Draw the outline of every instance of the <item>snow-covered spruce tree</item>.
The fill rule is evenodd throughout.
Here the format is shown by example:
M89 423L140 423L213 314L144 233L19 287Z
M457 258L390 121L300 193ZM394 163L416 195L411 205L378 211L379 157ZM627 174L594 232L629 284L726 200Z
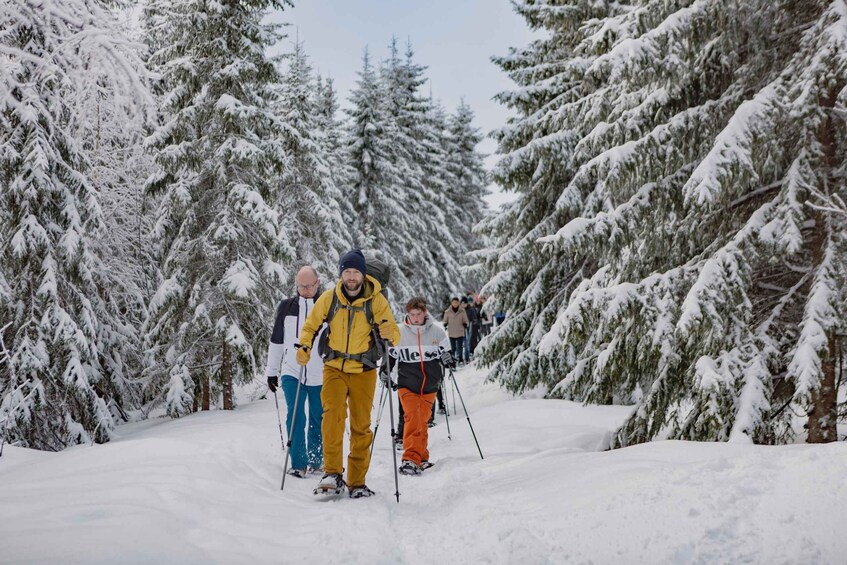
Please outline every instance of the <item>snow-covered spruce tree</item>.
M126 402L131 387L122 357L131 336L120 317L118 294L101 258L95 252L93 242L103 228L102 209L88 175L91 163L84 143L76 139L85 109L79 105L78 93L95 91L108 94L104 108L125 114L144 96L143 65L131 44L116 31L116 22L100 2L79 0L25 1L0 4L0 175L0 325L10 358L0 369L0 415L10 418L9 440L28 447L53 450L84 441L107 441L113 426L113 412Z
M98 77L97 59L88 62L84 73L88 78L83 87L71 94L78 116L73 137L78 140L88 161L87 177L97 193L103 217L103 227L92 242L92 249L103 261L122 324L111 328L114 335L104 341L104 349L110 352L110 361L119 365L114 369L138 379L143 367L140 328L146 318L147 305L155 290L157 270L149 235L154 221L154 205L144 194L144 182L153 170L153 158L143 147L143 137L154 124L155 100L147 89L135 93L132 100L110 86L107 77ZM137 48L143 52L143 31L131 17L130 8L116 12L118 30L130 40L138 41ZM134 405L140 404L140 387L132 387Z
M545 247L538 241L540 237L555 234L558 229L579 214L579 210L557 206L562 190L572 176L569 164L581 123L563 123L559 116L560 108L579 103L580 94L572 84L580 75L577 63L569 64L579 40L573 33L584 21L607 16L607 11L596 2L522 2L515 5L533 29L545 28L550 37L537 40L523 50L512 49L509 55L493 59L518 86L514 91L499 94L496 98L516 113L501 130L493 132L502 155L493 173L494 179L504 189L518 192L518 199L487 216L476 228L488 239L488 246L474 253L479 268L489 279L482 292L489 296L488 307L508 313L505 322L493 333L482 341L476 352L476 358L492 368L491 376L516 393L541 384L552 387L568 367L565 352L559 348L544 356L539 355L538 346L556 319L557 314L583 276L594 268L594 261Z
M486 210L484 198L489 180L489 175L485 168L484 155L478 152L476 148L483 138L480 130L473 125L474 113L472 108L462 99L454 114L449 116L442 143L448 156L447 167L450 174L448 199L460 209L457 217L447 221L453 221L456 227L451 226L451 231L455 230L465 254L483 247L483 237L472 230L483 218ZM469 288L479 288L478 283L473 276ZM471 262L466 254L461 262L466 265ZM464 278L468 279L470 275L466 274Z
M554 392L594 402L615 399L636 404L614 441L625 446L656 437L717 440L787 441L792 435L790 407L808 413L809 441L835 440L835 336L843 322L845 208L843 203L844 123L842 112L847 70L847 10L844 2L805 1L797 2L644 2L592 19L570 20L574 13L535 3L525 11L532 20L557 28L574 48L566 58L548 59L544 84L565 83L558 107L549 109L570 152L565 167L572 172L561 186L555 211L577 216L543 241L552 246L546 253L598 258L602 266L581 282L541 346L566 361L566 371L550 380Z
M403 248L399 230L395 232L395 227L408 213L403 204L404 192L398 195L392 191L401 184L401 176L392 157L391 138L388 131L392 125L386 115L383 100L383 94L376 71L371 62L369 51L365 48L356 88L350 94L348 146L347 152L353 172L354 207L356 224L351 235L354 245L363 248L382 250L384 258L392 267L392 288L399 301L411 291L411 285L403 272L399 270L397 259Z
M154 401L164 401L167 413L175 417L190 411L212 373L226 409L233 408L232 382L252 379L267 341L268 323L281 287L289 277L286 266L294 260L287 230L273 206L279 195L280 175L289 163L279 140L283 124L270 111L271 85L279 80L273 63L265 57L265 49L278 38L274 28L260 23L265 9L288 3L271 0L205 2L192 0L157 5L158 34L162 47L151 56L151 63L163 75L165 123L146 140L160 168L146 183L150 193L163 195L154 235L160 247L163 279L150 305L150 318L145 327L149 359L149 392Z
M469 288L475 288L469 281L463 268L468 262L469 257L467 252L477 248L475 241L471 236L471 228L483 216L462 208L462 199L458 197L459 181L455 168L451 167L457 151L457 147L449 131L447 113L440 101L434 99L431 94L424 102L425 114L415 137L419 140L421 148L421 169L424 174L423 181L428 189L429 197L439 212L439 228L445 230L451 235L450 239L443 242L440 252L448 255L451 259L449 266L456 269L456 272L447 271L439 275L444 280L438 281L442 287L435 292L441 292L432 296L433 304L438 305L446 304L449 297Z
M340 208L342 220L347 228L346 233L352 242L351 232L356 227L355 214L353 207L353 180L355 175L348 152L346 125L338 116L340 106L333 79L329 77L325 78L318 76L315 99L317 140L321 151L326 160L332 182L338 191L340 200L338 204Z
M298 260L314 265L322 273L335 275L339 256L350 246L349 227L342 213L342 207L348 203L335 183L336 176L332 171L330 157L324 142L324 134L335 134L334 116L326 116L330 109L320 108L319 104L333 104L322 99L324 93L319 90L302 43L294 44L294 51L287 55L288 67L280 81L278 97L273 106L278 117L285 126L282 130L280 140L289 160L281 178L281 190L278 210L288 231L298 236L292 241ZM319 107L325 114L319 114Z
M379 77L386 122L385 136L389 143L389 159L398 175L389 187L389 192L375 193L375 198L399 200L402 206L398 214L390 217L375 217L370 221L386 224L382 229L390 234L390 239L376 242L396 262L401 284L398 288L403 298L422 293L434 300L443 297L461 286L460 257L462 250L456 234L449 231L446 218L455 204L449 200L443 174L448 172L445 166L446 160L441 147L441 132L436 130L430 116L429 101L419 92L426 79L422 76L426 68L414 62L411 46L407 46L405 56L400 57L396 39L392 39L389 48L389 57L382 63Z

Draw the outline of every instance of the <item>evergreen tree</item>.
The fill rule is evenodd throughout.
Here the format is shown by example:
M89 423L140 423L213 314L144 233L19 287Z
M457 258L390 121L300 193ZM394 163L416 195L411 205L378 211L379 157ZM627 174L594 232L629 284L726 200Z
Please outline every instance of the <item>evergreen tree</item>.
M401 175L392 158L393 152L389 130L392 126L386 115L382 98L383 94L376 72L371 63L369 51L365 49L356 89L351 92L351 108L347 111L350 118L350 128L348 138L348 153L353 172L354 207L356 223L353 233L353 243L358 247L384 251L383 259L392 267L392 286L401 297L406 295L411 288L403 272L398 269L398 260L403 244L394 228L408 215L403 203L405 192L399 194L391 191L396 187L401 187Z
M592 271L595 262L543 246L538 239L555 233L560 227L578 215L580 210L556 205L569 178L575 133L570 132L580 124L565 124L558 118L557 109L579 102L580 93L572 89L572 81L579 77L577 63L568 65L580 40L571 32L585 21L607 16L606 10L593 2L570 2L563 3L552 1L516 3L516 8L532 28L550 30L550 37L538 40L523 50L512 49L509 55L493 59L517 85L517 90L500 94L495 98L516 112L503 129L493 132L502 155L493 173L494 179L503 189L518 192L518 198L484 219L479 226L481 233L490 239L490 246L476 252L480 270L488 274L489 282L482 289L489 298L488 307L508 313L505 322L477 348L476 358L491 368L491 376L515 392L541 385L553 387L558 381L556 376L567 372L567 352L560 348L551 349L548 355L539 355L539 344L556 320L557 313L586 271Z
M147 305L155 290L157 272L149 235L154 221L154 207L145 196L143 186L153 167L153 157L143 148L143 138L153 124L156 111L155 100L146 84L136 91L135 100L126 100L122 94L109 86L107 77L95 77L96 67L89 65L85 72L90 75L85 88L73 93L78 117L73 137L78 140L88 162L87 176L97 193L102 212L103 228L92 242L92 248L103 261L122 324L113 328L115 335L107 342L111 360L120 365L115 369L137 380L142 370L142 345L139 330L147 316ZM131 24L128 17L116 28L128 39L142 43L144 30ZM140 404L137 387L133 387L133 407Z
M465 253L482 248L484 243L483 237L472 229L483 219L486 212L484 197L487 193L489 175L484 166L484 156L475 149L483 138L480 130L473 125L474 112L462 99L454 114L449 117L446 130L442 138L442 144L448 157L446 168L450 176L448 182L448 198L459 210L456 216L448 219L450 230L456 233ZM479 288L477 280L466 273L465 278L471 282L470 288ZM466 256L461 263L468 265L472 260Z
M188 412L200 394L196 382L209 398L209 374L214 372L216 387L223 393L223 408L233 408L232 381L252 379L267 341L267 324L294 255L286 228L274 206L279 196L280 174L292 164L280 142L284 125L270 111L271 87L279 78L273 63L265 57L265 49L278 38L274 27L260 23L266 8L283 8L284 1L266 0L209 2L194 0L157 4L150 19L159 23L156 33L161 46L150 59L163 78L165 121L147 141L160 168L147 182L149 193L163 195L154 234L159 246L163 279L150 304L150 318L145 327L148 355L149 394L156 400L164 400L167 413L175 417Z
M329 152L334 148L325 146L324 135L337 135L332 98L328 101L321 99L327 95L318 88L302 44L298 42L288 57L289 63L287 71L282 77L275 108L278 116L284 124L281 141L290 161L282 176L282 197L279 210L290 231L299 234L295 243L296 256L300 261L311 264L324 273L334 275L339 257L349 246L350 240L348 226L342 214L343 197L336 184ZM330 108L321 107L320 104L329 104Z
M553 353L545 380L554 395L569 395L592 402L633 401L635 408L614 439L621 446L656 437L769 442L789 440L793 431L788 405L808 413L809 441L835 440L835 337L843 323L845 226L843 171L845 147L844 122L832 117L842 106L847 74L847 12L844 1L677 3L643 0L630 7L573 2L570 10L561 10L560 2L528 2L519 9L531 24L551 30L551 37L499 61L525 89L502 97L524 114L501 134L501 145L510 150L499 165L500 176L526 192L509 214L516 218L536 199L546 199L550 209L536 218L543 230L515 232L543 245L543 258L567 274L545 297L559 312L554 326L543 315L524 317L528 332L541 337L533 349ZM530 261L519 259L510 267L498 270L493 287L518 280L513 291L536 296L540 288L520 280ZM492 266L513 251L508 249L490 258ZM503 224L490 228L505 238ZM547 151L557 160L542 162ZM544 182L557 175L555 186Z
M132 333L119 319L119 293L93 243L103 228L103 215L97 192L90 179L91 161L86 146L74 137L87 126L79 118L86 115L80 97L94 92L105 111L126 116L148 89L143 81L143 64L128 41L117 32L113 16L97 2L80 0L26 1L0 4L0 57L4 62L0 67L0 318L3 322L2 341L9 357L0 368L0 415L10 418L9 439L27 447L55 450L84 441L107 441L114 423L113 415L132 395L123 357Z
M356 224L352 198L355 172L351 166L346 139L345 123L337 117L340 106L335 88L333 79L318 77L315 100L318 138L320 150L326 159L332 182L338 191L338 204L343 222L347 228L346 233L350 236L351 230Z
M425 67L414 62L412 48L408 44L404 58L399 55L396 39L392 39L389 49L389 56L383 63L380 74L390 151L389 158L399 175L389 194L378 194L377 197L400 198L404 205L399 217L379 219L391 223L395 248L388 250L397 260L399 271L405 283L402 287L403 296L410 296L422 293L433 298L445 296L461 286L460 257L463 251L456 234L448 229L447 216L455 212L444 178L446 160L441 143L441 132L436 128L429 102L419 91L426 80L423 75Z

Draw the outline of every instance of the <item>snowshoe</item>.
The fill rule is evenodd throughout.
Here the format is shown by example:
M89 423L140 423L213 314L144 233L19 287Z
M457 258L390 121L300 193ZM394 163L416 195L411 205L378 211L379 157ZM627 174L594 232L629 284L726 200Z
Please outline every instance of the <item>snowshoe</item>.
M421 474L422 470L420 466L419 466L412 461L407 460L402 462L401 466L399 468L399 473L405 475L412 476Z
M422 461L420 467L422 472L434 466L435 464L429 461Z
M298 469L292 468L287 471L287 474L299 478L306 478L307 474L308 474L306 469Z
M436 424L435 420L429 420L427 424L428 428L432 428L432 427L436 426Z
M349 498L359 498L370 497L376 493L370 489L365 485L360 485L349 489Z
M400 451L400 452L404 451L404 447L402 438L396 438L394 442L394 446L396 451Z
M342 474L324 474L318 485L313 492L314 495L322 494L327 495L335 495L342 494L346 485L341 475Z

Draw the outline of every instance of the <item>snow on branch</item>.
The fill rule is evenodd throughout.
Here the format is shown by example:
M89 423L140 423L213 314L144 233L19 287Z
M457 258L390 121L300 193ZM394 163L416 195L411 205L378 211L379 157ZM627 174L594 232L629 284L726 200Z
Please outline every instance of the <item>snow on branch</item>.
M800 403L806 402L811 392L819 387L822 373L822 358L835 353L829 349L828 334L839 324L835 303L840 297L836 246L829 240L821 263L816 271L811 291L805 305L803 318L800 324L800 335L788 369L788 377L796 382L794 397Z
M767 121L767 117L775 112L776 81L759 91L753 99L743 102L737 109L727 125L714 141L712 148L695 170L683 188L687 201L701 205L714 203L724 189L723 184L731 176L736 184L739 178L746 176L754 181L758 180L751 154L751 146L755 135L763 130L763 122Z

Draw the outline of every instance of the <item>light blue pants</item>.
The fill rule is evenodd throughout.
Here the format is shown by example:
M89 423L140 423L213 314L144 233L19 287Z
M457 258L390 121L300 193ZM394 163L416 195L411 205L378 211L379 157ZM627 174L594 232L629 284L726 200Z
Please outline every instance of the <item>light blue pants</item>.
M323 466L321 428L323 410L321 402L321 386L301 386L297 409L293 410L297 391L298 380L295 376L285 375L281 379L281 384L287 407L286 424L286 433L291 433L290 457L291 461L290 468L294 469L319 468ZM308 401L308 443L306 436L306 413L305 406ZM291 423L296 411L296 416L292 430Z

